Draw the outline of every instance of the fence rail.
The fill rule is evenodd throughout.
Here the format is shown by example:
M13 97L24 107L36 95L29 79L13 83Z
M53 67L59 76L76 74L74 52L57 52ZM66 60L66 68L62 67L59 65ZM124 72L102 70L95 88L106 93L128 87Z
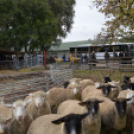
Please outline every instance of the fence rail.
M72 78L72 70L68 69L51 69L52 75L51 75L52 77L45 75L45 77L41 78L33 78L26 80L22 80L15 82L3 84L0 84L0 97L4 97L4 101L8 103L11 103L17 100L18 99L22 98L22 99L28 95L28 94L38 90L47 91L51 88L56 87L63 87L63 85L64 81L69 79ZM53 66L52 68L54 68Z

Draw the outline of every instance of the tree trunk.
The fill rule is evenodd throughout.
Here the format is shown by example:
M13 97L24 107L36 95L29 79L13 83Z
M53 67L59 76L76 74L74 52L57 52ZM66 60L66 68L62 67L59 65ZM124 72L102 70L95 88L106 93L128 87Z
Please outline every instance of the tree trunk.
M25 53L27 53L27 45L25 45Z

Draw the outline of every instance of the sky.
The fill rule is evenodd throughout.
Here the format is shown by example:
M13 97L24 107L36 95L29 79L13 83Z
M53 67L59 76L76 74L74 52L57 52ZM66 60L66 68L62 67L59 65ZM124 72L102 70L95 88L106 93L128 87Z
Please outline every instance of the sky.
M76 0L75 12L74 23L72 26L71 32L67 34L69 35L64 39L63 38L63 42L76 41L84 40L88 40L90 37L90 39L94 39L94 35L97 35L100 31L101 33L101 28L105 26L102 24L104 24L106 20L105 21L105 17L102 13L98 12L98 11L95 7L91 9L90 6L92 5L91 0Z

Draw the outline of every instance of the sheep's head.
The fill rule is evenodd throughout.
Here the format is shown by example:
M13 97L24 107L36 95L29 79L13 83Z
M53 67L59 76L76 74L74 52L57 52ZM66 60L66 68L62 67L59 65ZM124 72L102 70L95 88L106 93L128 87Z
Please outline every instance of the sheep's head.
M26 102L22 101L23 100L19 100L17 101L12 104L5 104L6 108L7 107L13 108L13 115L14 119L20 122L22 121L27 114L27 108L26 110L27 105L33 100L30 100Z
M99 103L105 102L103 100L99 100L92 98L94 99L89 99L83 102L80 102L79 105L84 106L86 107L89 114L91 118L93 118L98 114L99 108Z
M99 88L101 85L101 83L97 82L93 84L96 86L94 87Z
M81 98L81 90L77 88L72 88L74 89L70 89L72 93L75 98L76 99L80 100Z
M120 81L116 82L117 81L113 81L111 82L107 82L111 85L117 87L119 85Z
M42 91L36 91L38 92L34 92L32 95L32 99L37 109L38 108L43 107L45 103L46 99L46 93Z
M62 124L60 123L64 123L64 127L66 134L81 134L82 126L81 122L83 118L87 117L88 115L88 113L83 114L82 115L80 114L70 114L62 117L56 120L52 121L51 122L57 125Z
M7 119L4 115L0 115L0 134L8 134L9 132L9 130L8 123L12 121L12 118Z
M115 99L116 100L111 99L114 103L115 101L115 106L119 115L121 116L125 116L126 114L127 101L130 101L132 99L130 98L125 99L127 98L121 98L123 97L119 98Z
M67 82L64 82L64 88L66 89L68 86L70 82L69 81L65 81Z
M132 76L126 76L126 74L123 78L123 83L129 83L130 81L130 77Z
M99 85L97 89L101 89L101 92L103 96L108 97L112 91L113 88L117 88L116 87L106 83L102 83L100 86Z

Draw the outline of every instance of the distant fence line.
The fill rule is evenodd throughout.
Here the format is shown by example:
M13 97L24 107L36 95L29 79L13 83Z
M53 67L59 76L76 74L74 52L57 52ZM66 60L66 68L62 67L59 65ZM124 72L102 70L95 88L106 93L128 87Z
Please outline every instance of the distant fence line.
M28 94L38 90L47 91L51 88L54 87L63 87L63 85L64 81L68 80L73 77L73 70L69 69L56 69L52 66L55 66L53 65L50 66L54 69L51 69L51 73L50 77L46 75L45 76L44 78L33 78L33 76L30 80L28 79L10 83L2 84L0 84L0 97L4 97L4 101L10 103L11 103L17 100L18 99L26 97Z
M43 65L43 56L38 56L34 57L32 56L28 56L30 57L26 57L23 59L15 60L17 59L9 60L0 60L0 69L4 69L15 70L19 70L27 68L32 68L33 66L40 65L40 64Z

